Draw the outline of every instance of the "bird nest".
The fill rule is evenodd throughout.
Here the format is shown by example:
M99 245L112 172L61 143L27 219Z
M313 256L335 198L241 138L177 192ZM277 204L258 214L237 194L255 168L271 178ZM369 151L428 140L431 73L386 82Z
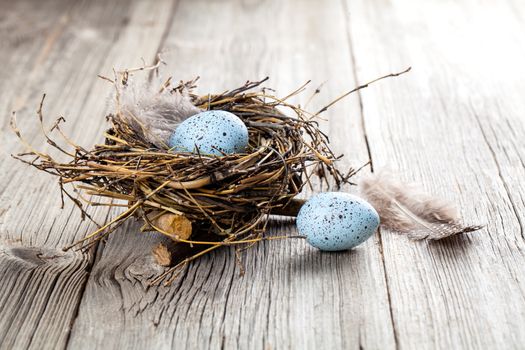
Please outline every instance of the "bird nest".
M320 130L316 116L286 101L291 97L302 91L302 87L283 98L275 97L270 89L256 89L265 81L249 82L239 88L219 94L194 95L195 81L184 82L172 87L169 80L161 89L186 97L198 110L223 110L233 113L245 123L249 132L249 146L245 153L216 155L176 152L164 144L152 141L139 118L130 118L117 102L116 112L105 117L111 126L104 134L105 142L88 149L78 145L63 133L60 127L63 117L56 121L49 133L43 131L49 144L68 158L61 162L56 157L36 150L24 141L13 120L13 130L31 151L14 157L43 171L58 176L61 193L72 200L80 209L83 217L90 217L84 206L104 206L125 208L116 217L99 227L85 238L68 247L87 248L114 231L127 220L134 217L142 221L142 231L157 231L168 236L175 242L194 245L229 245L255 242L263 239L269 215L297 213L291 200L309 183L312 176L323 178L337 186L347 183L355 171L351 169L342 174L334 164L338 158L329 147L328 137ZM65 185L73 183L80 196L75 196L67 191ZM64 146L50 135L56 131L69 147ZM38 114L42 123L42 99ZM128 85L127 76L118 84Z
M357 172L353 169L342 172L334 165L339 158L330 148L328 138L320 129L316 117L341 98L368 85L362 85L345 94L316 113L309 113L297 105L289 103L289 99L304 90L305 85L282 98L274 96L274 90L260 87L264 81L248 82L239 88L217 94L196 95L196 80L173 85L170 79L155 87L153 95L161 94L176 99L159 101L159 105L165 104L159 116L170 119L169 113L180 113L178 122L196 111L221 110L233 113L245 123L249 132L249 146L246 153L213 155L172 151L162 140L169 128L177 125L162 124L158 129L161 136L157 139L151 137L150 129L151 108L135 108L143 102L134 99L132 108L123 108L123 92L130 87L130 70L117 73L114 80L106 78L116 87L116 111L106 117L111 127L104 133L105 142L88 149L78 145L61 130L62 117L54 123L48 132L42 127L43 132L49 144L63 156L59 157L35 150L23 138L13 119L11 128L30 151L14 157L38 169L57 176L62 197L68 197L78 206L83 217L91 218L85 206L105 206L122 208L117 215L81 240L66 248L87 249L113 232L131 217L141 221L141 231L157 231L167 236L178 245L199 246L199 251L183 260L168 264L177 267L219 246L249 244L268 239L282 238L265 236L268 219L272 214L295 215L301 203L294 199L310 181L311 177L315 176L338 187L345 183ZM43 98L37 113L41 124L43 120ZM183 111L177 110L176 103L190 103ZM76 196L66 189L67 184L73 184ZM375 80L402 74L397 73L385 76Z

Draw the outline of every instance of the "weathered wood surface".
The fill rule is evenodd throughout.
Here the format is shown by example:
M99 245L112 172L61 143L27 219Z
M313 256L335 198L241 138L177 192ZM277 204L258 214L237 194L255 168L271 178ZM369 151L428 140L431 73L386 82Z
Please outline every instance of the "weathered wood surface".
M77 1L25 2L0 1L0 119L4 143L0 150L0 271L0 348L261 348L521 348L525 343L524 214L524 159L525 67L521 62L525 52L525 8L519 2L437 1L429 2L368 0L320 1ZM111 69L140 65L140 57L152 62L159 51L169 65L162 70L180 80L201 75L200 92L219 91L269 75L271 85L283 95L312 78L312 88L326 81L321 93L309 106L314 110L350 88L379 75L414 65L411 74L373 86L331 108L323 125L337 151L346 154L344 165L358 165L371 158L375 170L388 166L399 170L402 179L422 182L429 191L457 201L467 222L487 223L487 230L443 243L416 243L384 231L353 251L336 254L321 253L296 240L263 243L244 253L245 276L240 276L233 252L226 248L192 263L171 287L148 287L148 280L163 270L152 261L149 251L161 238L139 233L132 221L90 255L59 249L90 231L95 225L81 221L71 204L62 210L53 179L15 162L8 155L22 149L7 129L11 110L18 110L18 124L35 146L46 147L32 113L44 91L48 94L45 111L49 121L64 114L68 133L85 146L99 141L112 89L95 75L111 73ZM292 221L276 222L271 231L294 233ZM95 209L93 216L100 221L112 213ZM305 103L309 94L296 100Z
M59 1L40 3L28 2L2 2L2 72L0 101L2 121L2 140L8 140L3 144L0 172L3 180L1 185L0 272L2 283L0 289L0 343L2 348L64 348L67 344L93 261L93 254L64 253L61 248L95 228L89 221L81 222L75 209L70 204L61 212L56 180L28 170L15 162L8 154L20 152L20 145L9 130L10 110L19 110L18 123L26 138L36 146L46 149L34 111L43 91L49 94L45 109L50 122L60 115L68 116L67 131L83 145L99 140L104 127L103 118L110 93L106 83L95 76L99 73L109 74L112 66L141 65L139 54L134 55L137 46L141 47L141 52L149 61L155 57L172 8L172 2L111 2L101 1L81 2ZM92 212L97 221L103 221L108 213L99 210Z
M389 165L398 168L405 179L420 179L429 191L448 197L459 203L463 216L470 222L487 223L487 228L481 232L437 244L411 244L401 236L381 234L397 343L400 348L522 348L525 343L524 323L525 319L525 268L523 224L524 217L523 186L525 143L520 138L524 136L525 86L519 78L525 71L518 58L525 48L525 38L519 34L525 27L522 16L509 3L501 2L485 5L466 2L434 3L418 6L410 1L396 1L395 5L364 0L347 2L357 75L361 79L384 67L396 67L410 60L416 68L409 78L396 80L363 93L364 116L374 167L379 168ZM489 19L498 24L497 29L485 26ZM508 52L503 58L497 52Z

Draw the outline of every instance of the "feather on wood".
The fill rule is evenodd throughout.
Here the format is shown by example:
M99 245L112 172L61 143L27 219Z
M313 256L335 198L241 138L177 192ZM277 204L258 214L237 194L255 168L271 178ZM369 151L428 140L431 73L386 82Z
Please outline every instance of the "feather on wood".
M463 233L479 230L483 226L466 226L461 223L458 213L454 205L447 201L433 197L423 192L416 185L401 183L391 172L383 171L364 178L360 183L361 193L375 208L379 213L382 226L391 230L407 234L410 239L417 240L437 240Z

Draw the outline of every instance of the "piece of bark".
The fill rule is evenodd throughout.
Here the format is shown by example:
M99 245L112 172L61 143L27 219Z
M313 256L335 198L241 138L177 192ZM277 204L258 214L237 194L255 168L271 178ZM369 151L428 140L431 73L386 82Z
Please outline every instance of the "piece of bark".
M171 252L165 244L161 243L160 243L153 249L152 253L154 258L157 263L158 264L162 266L172 266L172 257L173 257Z
M157 263L162 266L173 266L187 258L209 247L208 245L203 245L199 244L193 245L185 243L178 243L174 241L169 241L160 243L153 249L152 253ZM197 226L192 239L196 241L207 241L211 242L215 241L219 241L224 238L215 234L211 233L211 231L206 229L201 229ZM169 256L169 265L163 265L168 262L167 256Z
M148 215L149 216L152 224L171 236L173 236L174 240L182 239L185 240L189 239L192 233L192 222L183 215L176 214L170 213L166 213L159 216L158 217L158 213ZM151 228L152 230L155 228Z

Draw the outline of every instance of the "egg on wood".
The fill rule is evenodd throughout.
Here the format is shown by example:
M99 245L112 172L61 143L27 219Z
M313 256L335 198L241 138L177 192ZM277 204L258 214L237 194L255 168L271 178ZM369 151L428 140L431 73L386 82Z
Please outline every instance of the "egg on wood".
M315 195L306 202L301 208L297 217L297 226L299 233L305 236L309 244L321 250L328 251L338 251L350 249L362 243L375 233L380 223L378 214L374 208L366 201L356 196L347 193L339 192L326 192Z
M220 156L226 154L230 154L241 153L245 151L248 145L249 139L248 129L241 119L235 115L229 112L220 110L213 110L199 113L187 119L179 125L169 139L169 146L173 151L199 153L205 155L213 155Z

